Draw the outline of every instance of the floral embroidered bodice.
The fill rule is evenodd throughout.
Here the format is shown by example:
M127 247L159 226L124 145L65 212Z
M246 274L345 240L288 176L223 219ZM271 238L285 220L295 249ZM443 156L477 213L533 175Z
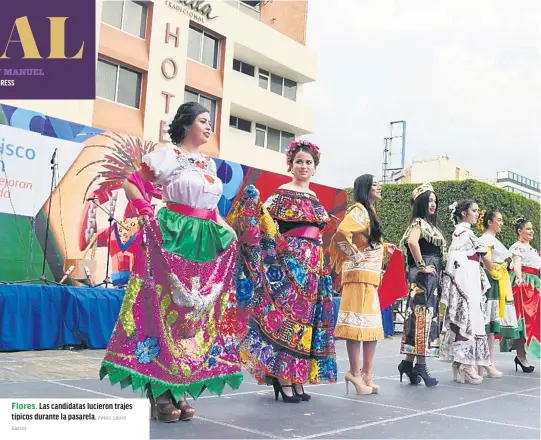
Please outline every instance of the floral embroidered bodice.
M198 208L215 209L222 195L223 187L221 180L217 177L216 164L210 157L200 153L188 153L172 145L160 148L143 157L143 161L154 174L155 182L163 186L162 201L178 203Z
M277 221L281 233L284 233L294 228L301 226L315 226L322 229L326 226L330 219L325 209L314 195L287 189L279 188L271 195L264 205L273 219Z

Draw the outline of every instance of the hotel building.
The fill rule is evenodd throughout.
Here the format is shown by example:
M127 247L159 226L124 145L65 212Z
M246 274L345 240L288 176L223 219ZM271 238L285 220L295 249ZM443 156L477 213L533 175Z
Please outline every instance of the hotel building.
M510 171L502 171L497 173L496 178L488 179L488 183L489 183L513 193L519 194L526 197L541 203L541 188L539 182L529 178L520 175Z
M292 139L314 131L314 113L303 104L303 86L316 79L317 61L315 54L305 46L308 1L172 0L147 1L115 0L97 2L97 32L96 100L2 101L7 104L29 109L67 120L159 142L167 142L166 124L174 115L179 105L186 101L198 101L210 110L214 134L204 149L212 156L276 172L285 172L283 150Z

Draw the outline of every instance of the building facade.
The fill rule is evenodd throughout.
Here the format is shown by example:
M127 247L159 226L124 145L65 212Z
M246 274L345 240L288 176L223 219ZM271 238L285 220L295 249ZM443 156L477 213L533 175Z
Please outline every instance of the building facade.
M523 196L539 202L541 201L541 190L539 182L525 177L509 171L497 172L497 176L494 181L494 185L511 192L519 194Z
M458 181L476 178L473 172L459 167L451 161L448 156L440 155L434 158L413 160L412 165L405 169L393 179L398 183L419 183L435 181Z
M188 101L198 101L210 110L214 133L205 148L210 155L275 172L285 172L283 150L292 139L313 132L315 119L312 111L303 104L303 85L316 79L317 57L305 45L307 1L173 0L145 1L116 0L97 2L97 32L98 50L96 68L96 100L2 101L7 104L25 108L74 122L164 143L168 141L166 127L181 103Z

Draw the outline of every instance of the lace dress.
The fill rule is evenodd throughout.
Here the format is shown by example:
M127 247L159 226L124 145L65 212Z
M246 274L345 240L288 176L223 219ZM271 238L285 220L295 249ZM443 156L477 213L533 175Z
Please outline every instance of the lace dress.
M455 229L447 257L447 264L442 276L442 293L441 302L445 309L443 324L440 340L440 360L475 366L489 365L489 353L487 337L485 327L484 296L490 285L486 275L480 264L481 256L487 254L486 250L480 241L471 230L471 225L467 223L460 223Z

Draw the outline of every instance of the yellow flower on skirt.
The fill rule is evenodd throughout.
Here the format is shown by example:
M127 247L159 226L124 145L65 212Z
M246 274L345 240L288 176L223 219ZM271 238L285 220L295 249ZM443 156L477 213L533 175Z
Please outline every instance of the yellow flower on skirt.
M318 377L319 377L319 369L317 361L312 359L311 361L310 359L310 365L309 378L311 383L315 383L316 382Z
M307 350L310 350L312 338L312 329L313 328L310 327L306 328L302 337L301 342L302 347Z

